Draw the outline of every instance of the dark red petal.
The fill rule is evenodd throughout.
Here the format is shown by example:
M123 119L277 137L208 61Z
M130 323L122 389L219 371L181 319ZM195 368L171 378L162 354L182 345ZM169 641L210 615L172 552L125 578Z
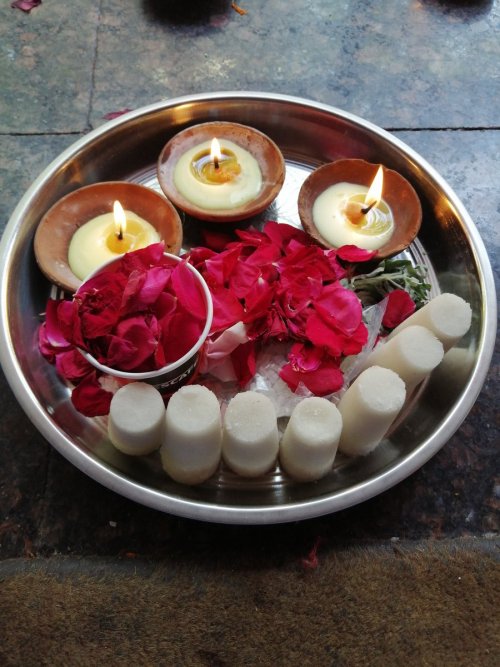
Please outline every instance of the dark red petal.
M218 252L222 252L232 240L231 236L220 232L215 232L211 230L206 229L202 231L202 236L204 244L210 249Z
M120 322L116 329L116 335L112 336L108 351L108 365L119 370L130 371L148 370L149 368L144 368L145 364L155 353L159 338L159 330L156 318L152 317L145 318L139 314L128 318Z
M376 250L372 251L363 249L358 247L354 245L344 245L337 249L336 252L337 256L341 258L342 260L355 263L356 262L363 262L368 261L374 258L377 254Z
M396 327L414 312L416 307L414 302L406 291L401 289L396 289L388 294L386 308L382 321L382 325L387 328L392 329Z
M72 391L71 400L76 409L85 416L91 417L107 415L110 409L110 405L113 394L103 389L98 380L97 374L94 370L86 376Z
M169 334L167 339L162 340L162 344L164 352L164 356L167 363L171 363L182 357L185 354L194 346L199 339L203 328L202 322L192 318L190 313L182 308L179 308L170 323Z

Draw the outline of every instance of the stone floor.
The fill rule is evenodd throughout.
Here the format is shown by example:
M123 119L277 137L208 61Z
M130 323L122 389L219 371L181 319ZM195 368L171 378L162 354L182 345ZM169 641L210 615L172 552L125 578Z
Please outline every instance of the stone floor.
M488 250L498 285L500 248L500 182L497 175L500 152L500 2L493 0L462 2L458 0L344 0L241 0L240 11L227 0L131 0L86 0L61 4L45 0L27 14L5 2L0 6L0 232L32 180L69 145L103 123L110 114L176 96L214 91L247 90L295 95L338 107L383 127L417 151L449 182L472 216ZM62 458L39 434L18 405L3 375L0 384L0 559L59 553L81 555L183 557L230 564L230 553L245 548L259 566L272 567L306 555L319 537L324 550L332 551L337 543L456 537L496 537L499 531L500 483L498 463L500 359L497 348L486 383L467 419L440 452L409 479L364 504L332 515L295 524L265 527L221 526L168 516L138 505L99 485Z

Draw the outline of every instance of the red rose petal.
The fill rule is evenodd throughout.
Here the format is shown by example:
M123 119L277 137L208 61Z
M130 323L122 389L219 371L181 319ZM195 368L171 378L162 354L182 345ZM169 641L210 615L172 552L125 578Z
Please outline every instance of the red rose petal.
M279 375L287 384L294 393L301 382L316 396L325 396L333 393L339 390L343 385L343 375L335 362L327 361L321 364L318 369L308 372L295 371L290 363L285 365L281 370Z
M350 335L344 337L343 355L347 356L357 354L361 351L368 341L368 329L362 321L356 330Z
M176 266L172 272L172 286L179 303L190 312L192 316L202 319L206 319L207 311L206 302L198 280L191 270L187 267L185 263L181 262Z
M224 251L232 240L231 236L226 234L205 229L206 230L202 230L202 236L205 247L206 246L211 250L218 252Z
M359 262L363 262L368 261L374 258L377 254L376 250L372 251L363 249L358 247L354 245L344 245L337 249L336 252L337 256L341 258L342 260L354 263Z
M256 357L255 344L252 340L239 346L231 353L231 358L236 377L237 377L240 388L245 387L255 374L256 370Z
M159 339L160 331L156 318L149 316L147 318L137 315L128 318L120 322L116 329L116 335L111 337L107 355L109 365L114 368L126 371L152 370L152 364L147 364L155 352Z
M388 294L386 308L382 321L382 325L389 329L395 328L415 311L416 307L414 302L406 291L401 289L396 289Z
M322 362L324 357L323 351L316 347L300 343L295 343L292 347L288 355L288 359L293 369L297 371L308 372L318 369Z
M227 328L242 320L244 314L244 310L242 305L233 292L223 287L212 287L211 290L214 312L211 333L218 332Z
M113 394L103 389L100 384L97 377L97 373L93 371L86 376L72 391L71 400L76 409L85 416L90 417L101 416L109 414L110 405Z
M314 306L315 310L328 322L332 323L344 333L348 335L353 333L357 329L362 318L362 306L360 301L355 293L345 288L338 283L325 287L320 297L315 301Z
M70 350L57 355L55 362L56 369L59 375L65 379L73 383L76 383L94 370L93 367L84 357L79 351L74 348Z
M201 334L203 328L201 320L194 320L189 311L179 308L173 317L171 321L168 338L162 342L165 358L167 363L171 363L182 357L185 354L196 344Z
M307 321L306 328L306 336L313 345L324 348L334 357L340 357L343 351L343 339L338 335L337 331L326 323L324 319L320 317L317 313L312 313Z
M164 265L171 265L172 260L164 257L165 246L164 242L160 242L126 254L121 258L120 269L127 277L133 270L146 270L154 266L164 263Z
M171 268L162 266L156 266L144 271L134 271L131 273L123 294L121 311L125 314L144 309L154 304L164 291L170 279L173 272Z

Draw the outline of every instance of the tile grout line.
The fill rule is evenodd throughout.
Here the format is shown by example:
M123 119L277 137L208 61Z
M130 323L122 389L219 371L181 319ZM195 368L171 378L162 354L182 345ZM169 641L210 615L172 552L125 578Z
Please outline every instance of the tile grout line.
M99 37L102 14L102 8L103 0L100 0L97 8L97 23L95 35L94 49L90 83L89 100L86 130L92 130L93 128L91 121L91 117L93 109L93 105L96 73L99 44Z

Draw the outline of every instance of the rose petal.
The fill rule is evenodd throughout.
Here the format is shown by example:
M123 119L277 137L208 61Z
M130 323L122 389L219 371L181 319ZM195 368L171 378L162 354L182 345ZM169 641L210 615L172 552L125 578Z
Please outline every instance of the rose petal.
M245 387L255 374L256 368L256 358L255 343L250 341L237 347L231 354L231 358L233 366L240 388Z
M319 348L301 343L295 343L290 350L288 355L288 359L293 369L297 371L309 372L318 369L324 358L324 353Z
M314 303L314 308L326 322L332 324L344 333L348 335L354 332L357 328L362 318L362 306L358 296L338 283L336 283L325 287L321 295Z
M123 293L121 309L122 314L127 314L135 311L142 310L154 304L163 292L169 281L172 274L172 268L161 266L156 266L144 271L133 271L130 275L127 284Z
M308 372L302 372L294 370L291 364L287 364L281 369L279 374L282 379L287 383L291 390L295 392L300 383L303 383L311 392L317 396L325 396L333 393L339 390L343 385L343 375L335 362L331 361L325 361L316 370Z
M342 260L354 263L359 262L363 262L368 261L374 258L377 254L376 250L372 251L363 249L358 247L354 245L344 245L337 249L336 252L337 256L341 258Z
M132 109L126 108L125 109L116 111L109 112L103 115L104 120L111 120L121 116L122 115L131 111L132 111Z
M307 321L306 328L306 336L313 345L324 348L334 357L340 357L343 351L343 339L338 335L337 331L326 323L324 319L320 317L317 313L312 313Z
M166 265L170 265L171 260L164 258L165 245L163 241L158 243L150 245L144 248L125 254L121 259L120 267L122 272L128 276L133 270L146 270L154 266L158 266L164 259Z
M203 329L201 320L195 320L191 317L191 313L181 307L176 312L171 321L168 339L162 341L166 362L171 363L182 357L195 345L199 338Z
M395 328L415 311L416 306L410 295L404 290L400 289L396 289L388 294L386 308L382 321L382 325L389 329Z
M55 361L56 369L59 375L65 379L73 383L76 383L87 375L93 371L93 367L77 349L71 349L71 350L58 354Z
M191 313L191 315L200 319L205 319L207 314L207 308L205 298L198 280L191 270L187 267L185 263L181 261L174 269L172 273L172 286L179 303Z
M152 316L144 317L140 315L135 315L120 322L116 329L116 335L111 337L111 341L108 350L108 363L111 367L126 371L139 371L152 369L152 364L146 364L154 354L159 341L160 331L156 318Z
M244 314L244 310L242 305L233 292L223 287L212 287L211 291L213 303L213 320L211 328L211 333L218 332L227 328L239 321L243 320Z
M232 237L226 234L219 232L215 232L211 230L206 229L202 231L202 236L204 244L208 248L217 252L221 252L225 250L230 242L232 241Z
M45 323L46 337L49 344L55 348L66 348L70 346L70 344L64 335L60 327L58 315L59 306L62 302L58 300L49 299L46 304ZM68 304L72 302L64 302Z
M71 400L76 409L85 416L90 417L101 416L109 414L111 400L114 394L103 389L98 380L97 374L94 370L86 376L72 391Z
M10 4L12 8L17 8L27 13L29 13L33 8L37 7L42 4L42 0L16 0Z

